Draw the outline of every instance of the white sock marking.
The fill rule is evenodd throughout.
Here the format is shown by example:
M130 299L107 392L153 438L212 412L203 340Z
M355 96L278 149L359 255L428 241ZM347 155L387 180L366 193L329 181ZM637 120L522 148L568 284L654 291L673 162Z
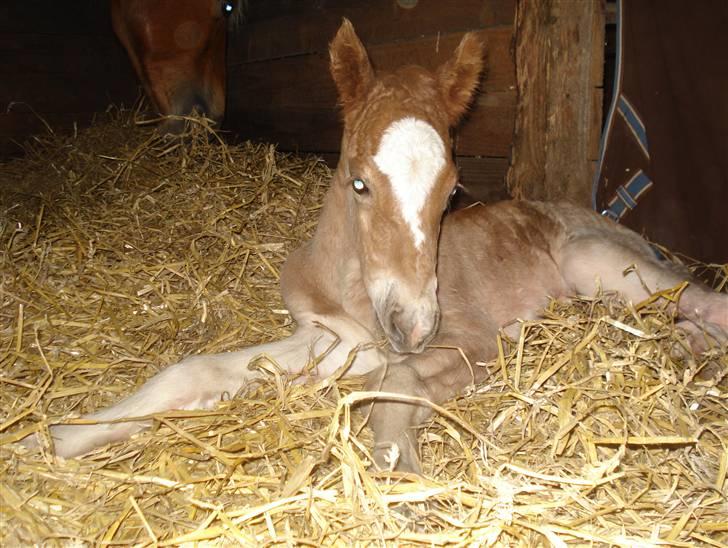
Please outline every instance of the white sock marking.
M414 237L415 245L419 248L424 241L425 236L421 228L420 214L427 200L441 170L445 164L445 146L440 136L432 126L421 120L412 117L408 117L395 122L384 132L374 159L376 165L389 179L404 219L408 225Z

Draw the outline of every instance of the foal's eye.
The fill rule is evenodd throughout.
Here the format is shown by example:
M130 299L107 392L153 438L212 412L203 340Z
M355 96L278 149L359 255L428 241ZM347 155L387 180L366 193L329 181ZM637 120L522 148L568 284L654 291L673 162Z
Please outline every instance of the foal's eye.
M352 180L352 187L355 192L360 195L368 194L369 190L365 182L362 179L356 178Z
M235 5L234 1L230 0L223 0L221 3L221 7L223 16L227 16L231 15L234 10L235 6Z
M458 182L453 188L449 196L448 201L452 201L458 193L462 188L462 187Z
M445 206L445 211L449 210L452 206L455 198L461 188L462 188L460 184L459 183L454 186L449 195Z

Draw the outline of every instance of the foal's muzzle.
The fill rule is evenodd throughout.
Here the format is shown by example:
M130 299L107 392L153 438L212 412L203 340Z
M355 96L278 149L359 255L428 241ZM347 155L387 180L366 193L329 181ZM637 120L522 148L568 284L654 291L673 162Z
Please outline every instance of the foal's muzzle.
M393 299L387 299L385 306L379 315L382 327L393 349L399 353L420 353L435 335L439 326L440 313L435 296L431 298L418 299L412 302L404 302Z
M392 347L397 353L421 353L434 336L437 330L439 323L439 311L425 318L414 318L402 312L394 310L383 322L383 326Z

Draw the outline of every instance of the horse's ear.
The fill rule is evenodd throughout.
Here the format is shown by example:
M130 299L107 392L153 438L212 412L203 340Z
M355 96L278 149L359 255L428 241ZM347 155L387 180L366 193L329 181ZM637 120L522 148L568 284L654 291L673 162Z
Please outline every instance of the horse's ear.
M455 125L464 113L472 100L480 79L480 75L483 69L484 45L475 33L466 33L463 37L453 56L438 69L437 74L438 80L445 106L451 125Z
M338 91L340 102L346 115L354 104L365 96L374 78L373 70L366 51L363 45L356 34L350 21L344 17L342 24L339 29L329 48L330 54L330 69Z

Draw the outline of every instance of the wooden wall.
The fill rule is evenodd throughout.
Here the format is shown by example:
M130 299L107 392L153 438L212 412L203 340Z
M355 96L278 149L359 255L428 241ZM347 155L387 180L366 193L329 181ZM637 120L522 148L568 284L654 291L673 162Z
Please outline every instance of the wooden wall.
M281 150L318 153L334 164L339 151L341 127L334 86L328 71L328 45L344 17L351 19L377 67L386 70L412 62L434 68L449 57L466 30L479 32L487 45L487 72L470 114L454 135L461 180L474 198L486 201L507 197L505 180L511 158L525 168L511 173L511 188L520 196L554 198L586 195L580 190L564 194L560 166L571 166L584 160L585 152L566 145L548 115L538 115L551 92L551 112L569 114L559 128L567 137L575 120L587 125L580 134L587 135L588 160L593 160L600 126L599 117L582 115L587 108L599 103L601 76L603 19L592 17L587 24L577 23L577 12L601 13L602 0L447 0L249 0L245 22L228 37L228 98L225 128L242 138L278 143ZM19 152L19 143L33 134L46 132L44 121L61 131L87 122L111 103L131 104L138 95L138 82L125 53L112 32L107 0L7 0L0 2L0 158ZM582 64L585 86L574 82L567 94L561 81L540 77L545 73L572 74L573 55L590 62ZM519 45L520 64L542 80L516 79L514 29L521 29ZM518 8L522 21L534 21L534 36L556 36L542 40L531 40L515 22ZM554 56L552 42L558 37L571 48L568 55ZM579 112L573 111L572 92L588 102ZM534 124L524 123L527 104L534 105ZM569 149L554 162L553 143ZM528 194L531 190L543 187L545 196ZM573 175L577 183L588 176ZM545 82L540 88L529 82Z
M70 129L75 122L82 124L87 123L95 113L104 111L110 103L132 103L139 93L137 79L123 49L116 39L111 28L108 2L104 0L3 0L0 4L0 158L15 155L21 151L20 144L31 135L46 132L44 120L55 129Z
M387 70L408 63L416 63L434 68L450 56L465 31L479 31L487 43L487 75L471 112L456 134L456 152L463 182L478 199L503 198L516 110L515 70L512 50L515 0L365 0L250 0L246 22L228 42L228 97L226 127L242 137L278 143L282 150L330 153L333 159L339 150L341 131L335 88L328 71L328 45L344 16L350 19L368 50L376 67ZM415 5L409 9L400 5Z

